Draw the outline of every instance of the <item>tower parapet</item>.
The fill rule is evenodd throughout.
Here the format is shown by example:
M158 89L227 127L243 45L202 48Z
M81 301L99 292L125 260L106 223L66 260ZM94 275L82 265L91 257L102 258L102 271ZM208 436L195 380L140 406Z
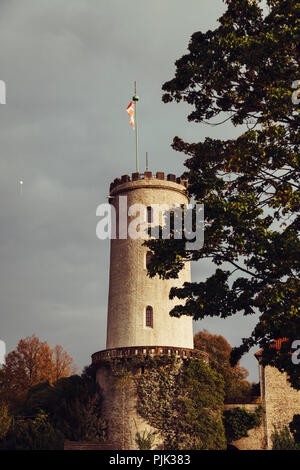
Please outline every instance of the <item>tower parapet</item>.
M209 364L209 356L206 352L199 350L195 349L181 348L176 348L172 346L165 347L151 346L136 346L134 347L108 349L94 353L92 356L92 361L93 365L101 364L104 359L113 358L143 357L159 355L160 356L172 356L183 359L197 358L201 358L205 363Z
M174 174L167 174L166 177L164 172L156 172L156 175L154 176L151 171L145 171L144 173L140 173L136 172L129 175L123 175L119 178L117 178L111 183L110 188L110 192L117 186L125 183L142 180L156 179L162 181L167 181L176 183L181 185L187 188L189 183L181 177L182 176L178 177Z

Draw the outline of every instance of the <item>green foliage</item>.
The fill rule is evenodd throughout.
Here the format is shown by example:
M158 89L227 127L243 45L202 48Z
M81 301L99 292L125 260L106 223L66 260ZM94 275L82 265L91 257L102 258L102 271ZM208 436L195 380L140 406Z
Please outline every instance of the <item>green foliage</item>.
M287 426L280 430L275 429L274 434L273 432L272 437L273 445L272 450L300 450L300 446L295 441L289 430Z
M164 448L173 450L202 449L225 449L225 443L224 430L221 418L221 414L224 398L224 383L222 377L199 359L192 359L181 364L171 364L162 368L152 368L139 377L137 381L138 401L137 408L142 417L152 426L159 431L164 440Z
M161 355L156 355L152 356L148 355L140 355L128 357L116 358L109 357L101 359L101 364L106 367L110 369L115 378L116 383L116 387L122 388L127 386L126 385L132 378L141 368L141 367L149 369L156 369L160 367L176 363L176 358L174 354L169 355L171 356Z
M11 425L12 419L11 415L10 417L8 406L4 403L0 403L0 441L2 441L6 436L8 432Z
M56 429L53 426L50 422L47 415L42 411L40 411L35 419L30 419L16 420L14 425L10 430L7 436L6 448L16 450L58 450L63 449L63 435Z
M73 377L68 379L63 379L56 384L55 394L58 400L53 410L53 420L58 428L62 431L66 439L78 441L99 440L104 440L106 433L106 426L101 417L101 397L94 383L88 383L77 377Z
M177 136L173 141L173 148L186 155L185 165L187 170L184 176L189 180L189 195L204 206L204 246L199 250L185 250L185 239L175 239L175 232L169 240L150 240L145 243L154 252L148 269L150 276L158 275L163 278L176 278L187 260L209 259L216 266L215 273L202 282L185 283L183 287L171 289L170 298L185 299L185 305L176 305L171 312L172 316L190 315L196 320L211 316L225 318L238 313L246 315L260 313L259 320L250 337L245 339L240 347L233 350L231 363L235 363L253 346L263 347L262 361L286 372L292 385L300 390L300 379L297 364L293 364L289 353L292 342L300 337L300 320L299 307L300 285L299 279L300 263L299 211L300 205L299 174L299 147L300 109L292 101L292 82L300 77L298 52L300 5L296 0L267 0L268 12L264 13L261 0L226 0L227 9L220 19L218 27L212 31L193 33L188 48L188 53L176 61L175 77L163 85L163 102L186 102L195 108L187 119L195 122L214 125L229 122L235 126L242 125L239 137L226 140L207 138L202 142L187 143ZM289 338L281 352L269 347L272 341L284 337ZM218 116L222 122L216 123Z
M210 358L210 367L222 375L225 385L225 403L250 403L253 397L251 391L251 384L246 379L249 371L238 364L233 368L230 363L231 346L223 336L211 334L206 329L195 334L194 339L194 348L207 352Z
M35 415L41 407L48 413L51 422L60 433L62 433L65 439L78 441L83 440L105 440L106 436L106 424L101 417L101 397L99 389L91 370L86 370L82 376L75 375L71 377L60 379L53 386L48 383L39 384L31 389L28 394L22 411L24 415Z
M38 384L30 388L26 396L24 404L20 407L15 410L17 415L23 415L32 416L36 415L39 411L41 409L45 410L48 414L51 410L52 405L52 401L54 405L55 401L53 394L53 386L47 381Z
M238 440L244 437L248 437L248 431L253 428L259 427L262 421L262 416L263 412L262 407L258 407L258 409L253 413L239 407L229 410L225 410L223 414L223 421L225 429L225 433L226 437L228 443Z
M154 442L155 436L155 434L157 433L145 430L144 429L143 433L137 432L136 435L136 442L138 446L139 450L151 450Z

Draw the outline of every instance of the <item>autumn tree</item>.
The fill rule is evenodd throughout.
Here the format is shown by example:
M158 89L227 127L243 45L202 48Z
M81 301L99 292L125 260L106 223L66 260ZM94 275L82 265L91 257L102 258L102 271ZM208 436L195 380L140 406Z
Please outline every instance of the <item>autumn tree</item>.
M65 351L61 345L56 345L53 350L52 359L52 374L51 372L52 377L51 382L54 382L62 378L67 377L76 373L77 368L74 364L73 358Z
M75 373L76 369L72 358L58 344L53 351L46 342L41 342L37 336L33 335L20 340L16 349L9 353L6 357L5 363L0 371L0 400L7 402L12 406L16 406L24 401L26 394L31 387L42 382L48 381L52 383L60 378L66 377Z
M6 436L8 432L11 425L12 419L11 415L10 417L8 406L4 403L0 403L0 441L2 441Z
M153 254L149 269L150 276L158 275L163 278L176 278L186 261L210 260L215 266L215 272L202 282L185 283L183 288L172 288L170 297L185 300L185 304L176 306L171 312L172 316L190 315L196 320L209 316L224 318L237 314L252 315L259 312L260 317L251 335L243 340L241 345L233 350L231 360L236 363L253 345L263 348L262 363L272 365L288 373L289 380L295 388L300 389L299 366L291 361L292 342L300 338L299 300L300 296L299 270L300 266L299 212L300 202L299 179L299 91L293 89L300 78L299 65L299 30L300 4L294 0L266 0L267 7L263 10L261 0L226 0L227 9L220 19L216 29L192 34L187 53L176 61L175 77L163 85L165 103L184 101L194 107L187 120L204 125L231 124L240 130L238 137L221 140L207 137L203 142L186 143L179 137L174 138L172 147L186 156L184 177L189 180L189 195L204 206L204 244L201 249L186 250L185 237L181 240L175 238L174 232L169 240L151 240L146 242ZM269 347L273 341L282 337L289 338L281 351Z
M249 374L247 369L238 364L232 367L230 363L231 346L223 336L211 334L208 330L203 330L195 334L194 339L194 348L207 352L210 358L210 366L220 374L221 374L224 380L225 388L225 403L247 403L251 402L252 398L251 392L252 388L252 384L246 380Z

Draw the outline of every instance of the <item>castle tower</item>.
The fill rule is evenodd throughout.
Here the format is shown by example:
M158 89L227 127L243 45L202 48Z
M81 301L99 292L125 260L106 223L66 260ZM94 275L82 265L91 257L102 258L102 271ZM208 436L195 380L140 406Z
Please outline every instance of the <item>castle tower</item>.
M185 268L180 274L178 279L162 280L157 276L151 279L147 274L147 260L150 253L148 248L143 245L144 239L134 240L128 237L127 239L111 239L109 294L107 332L107 349L133 346L171 346L185 348L193 348L192 317L171 318L169 312L178 300L169 300L169 291L172 286L182 286L185 281L190 282L190 267L188 263ZM142 204L148 209L154 204L167 204L171 207L175 204L188 204L185 186L174 181L175 177L169 176L166 182L159 173L160 178L151 178L151 172L147 172L145 179L136 179L112 186L110 194L111 202L116 210L116 218L119 222L120 208L120 196L126 196L128 208L136 204ZM151 218L151 213L147 214L149 223ZM119 232L119 225L117 221L117 235Z
M169 300L170 287L181 287L183 283L190 281L190 267L188 262L177 279L163 280L156 276L152 279L147 276L147 263L150 253L148 248L143 246L144 240L119 236L119 214L135 204L143 204L147 209L147 222L151 223L151 206L155 204L167 204L170 208L177 204L188 204L186 182L169 174L165 180L164 173L158 172L154 178L150 171L143 174L133 173L131 178L127 175L117 179L110 186L110 203L114 206L116 213L116 238L111 240L109 296L108 303L107 336L106 350L93 354L92 362L97 368L97 379L104 397L103 406L103 414L109 424L109 440L121 443L122 449L136 449L135 436L138 429L142 431L148 426L137 413L134 387L127 387L125 396L117 387L110 371L102 365L105 358L116 358L153 355L174 355L185 358L204 354L193 349L193 340L192 317L173 318L168 314L175 305L180 303L179 299ZM128 216L128 223L136 217ZM126 195L127 208L123 208Z

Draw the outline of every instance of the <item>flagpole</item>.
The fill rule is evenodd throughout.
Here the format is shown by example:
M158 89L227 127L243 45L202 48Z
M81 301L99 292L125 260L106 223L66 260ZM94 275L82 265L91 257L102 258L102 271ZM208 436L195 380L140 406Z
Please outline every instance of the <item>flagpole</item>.
M136 82L134 82L134 95L132 99L134 103L134 122L135 126L136 144L136 171L138 174L139 170L139 166L138 149L138 129L137 110L137 103L139 100L139 98L136 93Z

